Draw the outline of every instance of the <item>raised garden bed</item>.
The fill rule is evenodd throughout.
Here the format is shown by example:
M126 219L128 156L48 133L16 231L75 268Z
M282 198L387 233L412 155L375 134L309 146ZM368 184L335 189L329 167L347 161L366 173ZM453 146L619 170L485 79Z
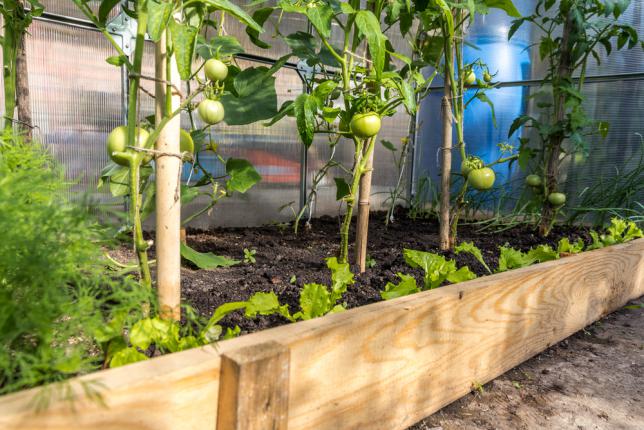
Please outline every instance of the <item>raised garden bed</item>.
M644 238L632 242L384 302L376 303L338 314L255 333L207 347L165 356L120 368L103 371L72 380L66 397L75 394L75 401L53 398L47 410L34 414L34 399L39 390L31 390L0 398L0 429L246 429L403 429L469 392L474 384L485 383L633 299L644 295ZM88 386L101 392L104 405L83 395Z

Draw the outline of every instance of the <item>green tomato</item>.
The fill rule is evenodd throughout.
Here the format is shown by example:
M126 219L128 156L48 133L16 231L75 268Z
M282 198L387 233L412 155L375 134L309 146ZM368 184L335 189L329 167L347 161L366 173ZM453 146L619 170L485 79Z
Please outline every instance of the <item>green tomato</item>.
M492 81L492 77L487 71L483 73L483 78L486 83L488 83Z
M485 167L478 169L472 169L467 176L467 180L470 185L475 189L481 191L489 190L494 185L495 179L495 173L491 168Z
M470 71L469 74L466 75L465 80L465 84L468 85L472 85L476 83L476 74L473 72L475 71Z
M526 182L529 186L534 187L538 187L542 185L542 180L540 176L533 174L526 176Z
M182 153L187 152L192 155L194 154L194 142L189 132L185 130L181 129L180 132L180 152Z
M548 200L550 204L556 207L559 207L564 205L566 201L566 196L564 193L554 192L555 193L550 193L548 196Z
M353 134L357 137L363 139L369 138L377 135L381 127L381 120L378 114L372 112L354 115L350 123L350 128Z
M135 151L126 147L128 146L142 146L147 141L149 134L145 129L137 128L137 145L127 145L128 135L128 128L125 126L119 126L112 130L107 139L106 144L108 156L117 164L124 166L129 166L128 158L121 155L115 155L114 152L122 152L135 153ZM147 154L143 161L145 163L150 162L152 156Z
M216 124L220 122L224 119L225 112L223 104L219 101L207 99L201 102L198 107L198 113L201 119L206 123L210 125Z
M213 82L218 81L223 82L226 78L228 74L228 67L222 61L215 59L210 59L205 62L204 69L206 77Z

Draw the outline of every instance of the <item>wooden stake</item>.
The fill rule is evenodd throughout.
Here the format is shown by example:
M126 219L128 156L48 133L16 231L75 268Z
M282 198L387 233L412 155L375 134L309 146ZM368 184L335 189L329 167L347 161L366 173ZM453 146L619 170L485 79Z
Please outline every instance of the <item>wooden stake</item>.
M20 127L24 132L25 137L30 141L32 137L32 126L33 124L31 106L29 86L27 58L26 39L29 32L25 31L17 35L18 39L16 55L16 98L17 116L20 123ZM20 7L24 8L24 3L19 1Z
M449 87L450 79L446 79L445 86L445 94L442 100L443 139L441 149L441 176L441 189L440 212L439 225L440 223L440 250L446 250L450 249L450 206L451 176L452 124L452 109L450 99L451 92Z
M223 354L221 358L217 430L287 430L288 414L290 355L288 348L277 342L271 341L257 344Z
M364 273L366 269L367 246L368 240L369 216L370 210L370 198L372 178L374 150L372 151L366 163L366 171L360 180L359 197L359 202L356 233L355 249L356 255L356 262L359 266L360 273ZM371 142L368 144L372 145L375 143Z
M156 157L156 245L157 267L157 288L161 317L180 320L180 218L181 214L180 197L180 172L182 160L175 156L167 155ZM174 58L168 58L166 48L166 35L164 34L156 46L156 119L158 124L164 116L168 114L166 107L171 107L173 111L179 107L180 101L180 95L175 93L171 86L163 84L167 79L174 87L181 88L181 82ZM156 143L156 150L164 153L175 154L180 154L180 115L176 115L162 130ZM166 97L168 90L171 94L171 103L166 104ZM167 61L171 63L168 68ZM170 71L170 77L166 71Z

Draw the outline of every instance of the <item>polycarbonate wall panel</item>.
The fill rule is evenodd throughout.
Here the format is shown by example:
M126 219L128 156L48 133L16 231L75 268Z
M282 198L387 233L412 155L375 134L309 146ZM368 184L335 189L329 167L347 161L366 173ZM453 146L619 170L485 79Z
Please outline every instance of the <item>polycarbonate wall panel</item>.
M74 18L86 20L85 16L77 7L72 0L39 0L44 7L46 13L54 14ZM91 0L87 2L91 9L97 14L101 1L97 0ZM120 9L120 6L116 6L109 15L110 19L117 15Z
M64 165L67 177L78 182L76 189L89 192L104 200L108 194L96 193L97 177L108 160L105 145L106 135L122 122L121 83L121 69L106 63L104 59L114 54L112 47L99 32L46 22L36 21L30 26L27 47L28 53L29 81L34 124L37 128L35 133L51 150L57 159Z

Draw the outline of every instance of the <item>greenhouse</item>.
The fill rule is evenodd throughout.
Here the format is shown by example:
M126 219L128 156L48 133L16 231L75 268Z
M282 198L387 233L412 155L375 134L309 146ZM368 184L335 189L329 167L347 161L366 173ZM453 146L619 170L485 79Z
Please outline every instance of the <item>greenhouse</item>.
M0 7L2 59L0 177L0 430L37 429L431 430L446 429L644 429L643 383L644 301L644 0L1 0Z

